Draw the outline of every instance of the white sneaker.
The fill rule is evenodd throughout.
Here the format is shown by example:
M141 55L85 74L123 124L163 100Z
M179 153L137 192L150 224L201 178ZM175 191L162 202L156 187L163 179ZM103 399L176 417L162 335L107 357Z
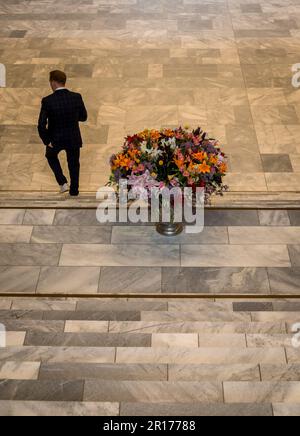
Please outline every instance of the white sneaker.
M67 183L61 186L60 187L60 193L63 194L67 192L69 192L69 186Z

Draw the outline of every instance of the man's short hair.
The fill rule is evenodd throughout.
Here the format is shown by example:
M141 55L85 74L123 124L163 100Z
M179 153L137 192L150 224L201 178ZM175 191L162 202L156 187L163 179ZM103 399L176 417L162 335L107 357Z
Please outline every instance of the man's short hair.
M65 73L61 71L57 70L50 72L50 82L54 81L62 85L65 85L67 80L67 77Z

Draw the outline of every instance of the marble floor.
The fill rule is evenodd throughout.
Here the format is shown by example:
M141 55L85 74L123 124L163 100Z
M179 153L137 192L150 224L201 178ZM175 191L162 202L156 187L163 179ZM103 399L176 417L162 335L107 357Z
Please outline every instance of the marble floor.
M152 225L98 224L95 209L77 209L0 209L0 327L5 329L5 345L0 335L0 416L55 416L59 415L122 416L300 416L300 352L293 332L300 319L299 285L300 281L300 210L205 210L205 230L196 236L185 233L172 239L158 235Z
M54 192L56 186L44 158L44 151L36 132L36 126L41 98L49 93L47 80L49 70L60 68L65 70L70 78L69 87L83 94L90 114L89 121L83 128L85 147L83 151L81 187L83 192L94 192L108 180L108 156L120 147L124 135L148 127L174 126L179 124L202 125L211 135L220 139L230 159L230 173L226 178L232 192L299 192L300 176L300 90L292 86L292 66L300 62L300 6L298 0L153 0L61 0L58 8L55 0L18 1L0 3L0 62L7 68L6 88L0 88L0 191ZM275 259L286 260L286 253L276 253ZM62 262L68 257L64 250Z
M243 301L172 299L89 299L0 298L0 322L5 325L7 332L5 347L0 348L0 416L56 415L130 416L300 416L300 352L293 340L293 325L300 320L300 301L270 299L260 301L249 299Z
M204 232L197 234L184 234L173 238L159 236L153 225L102 225L98 223L94 209L1 209L0 214L0 294L62 294L67 295L98 294L192 294L283 295L299 295L300 271L300 211L240 210L224 211L206 210Z

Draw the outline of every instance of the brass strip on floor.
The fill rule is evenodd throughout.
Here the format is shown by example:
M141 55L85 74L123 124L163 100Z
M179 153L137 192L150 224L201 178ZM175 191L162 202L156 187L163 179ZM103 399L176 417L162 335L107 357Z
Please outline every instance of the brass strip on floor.
M299 291L299 295L291 294L240 294L188 294L190 293L174 294L170 293L166 294L115 294L56 294L47 293L49 294L15 293L0 293L0 298L28 298L45 299L49 298L64 299L69 299L73 298L82 299L138 299L142 298L145 299L186 299L186 298L193 299L241 299L245 300L250 299L300 299L300 289Z

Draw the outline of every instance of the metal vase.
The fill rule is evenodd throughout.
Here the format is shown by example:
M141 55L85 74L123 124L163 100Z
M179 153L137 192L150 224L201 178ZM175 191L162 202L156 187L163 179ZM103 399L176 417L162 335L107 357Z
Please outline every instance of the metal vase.
M182 233L184 229L184 227L182 223L159 223L156 225L156 229L158 233L164 236L173 237L171 236L176 236Z

